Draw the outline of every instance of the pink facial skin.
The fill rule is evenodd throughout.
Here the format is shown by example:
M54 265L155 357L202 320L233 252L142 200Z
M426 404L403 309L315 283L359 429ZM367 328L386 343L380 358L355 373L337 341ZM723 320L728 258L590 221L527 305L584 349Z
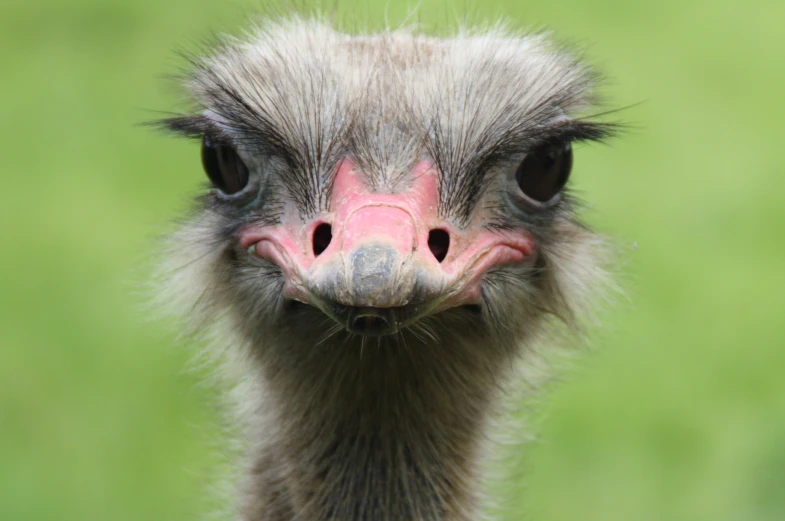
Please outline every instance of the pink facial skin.
M481 303L480 283L484 274L494 267L524 262L533 256L535 249L533 236L526 229L490 230L483 226L484 216L478 213L465 229L457 227L438 216L438 175L430 161L420 161L411 172L412 180L407 190L393 194L376 193L366 184L363 174L347 158L338 165L331 198L330 211L304 224L295 210L285 214L279 226L246 226L238 231L239 246L248 251L254 244L253 253L276 264L282 269L285 278L284 297L312 304L317 301L314 284L324 270L349 269L347 263L352 253L369 244L381 244L393 248L400 258L385 276L396 278L396 284L405 287L414 270L426 274L429 285L440 289L428 309L433 313L457 306ZM449 233L449 248L446 256L440 263L434 256L428 244L429 233L437 228ZM324 222L332 226L332 239L328 247L317 256L313 250L313 237L315 229ZM409 304L405 296L392 296L389 301L374 303L374 307L395 307ZM355 302L339 302L351 306Z

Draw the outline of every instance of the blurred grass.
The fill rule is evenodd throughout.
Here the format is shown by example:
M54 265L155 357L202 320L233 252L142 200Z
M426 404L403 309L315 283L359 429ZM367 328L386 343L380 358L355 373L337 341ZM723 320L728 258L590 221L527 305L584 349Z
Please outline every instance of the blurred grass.
M629 304L622 304L592 341L602 349L577 363L542 407L548 412L538 439L520 459L521 471L504 498L512 507L506 518L545 521L780 521L785 519L785 195L785 61L785 2L665 1L636 4L615 0L554 2L484 2L470 11L492 18L501 14L528 26L546 25L570 40L590 46L589 55L614 79L607 91L613 107L637 104L620 115L636 128L610 147L584 147L578 152L575 184L591 204L588 221L618 239ZM146 323L138 297L153 239L203 182L195 145L159 136L135 125L181 105L171 84L160 77L180 64L171 50L190 47L216 30L238 27L257 3L196 0L109 2L97 0L42 1L5 0L0 7L0 145L4 181L0 197L0 520L117 521L146 519L187 520L201 517L205 474L217 460L210 448L219 419L199 378L182 370L188 353L169 347L176 342L163 323ZM361 20L400 20L407 8L345 1L339 9ZM424 1L420 18L441 22L465 11L446 2Z

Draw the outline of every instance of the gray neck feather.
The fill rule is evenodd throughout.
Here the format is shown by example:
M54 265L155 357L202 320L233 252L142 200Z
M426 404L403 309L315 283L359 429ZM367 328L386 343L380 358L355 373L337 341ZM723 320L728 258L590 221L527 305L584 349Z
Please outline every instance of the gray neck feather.
M469 520L475 517L481 447L495 395L499 390L516 349L466 331L435 341L406 332L396 340L385 338L380 341L340 338L315 346L311 343L273 345L257 351L260 371L264 374L263 429L249 488L248 521L286 520L319 521L411 520L448 521Z

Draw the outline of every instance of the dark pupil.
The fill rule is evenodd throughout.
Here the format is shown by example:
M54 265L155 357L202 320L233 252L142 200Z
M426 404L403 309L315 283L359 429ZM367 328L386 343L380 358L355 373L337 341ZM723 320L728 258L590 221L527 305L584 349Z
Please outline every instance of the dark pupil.
M202 161L205 172L214 185L223 192L227 194L233 194L239 192L247 185L249 176L247 168L239 156L231 146L213 142L205 137L202 142Z
M570 142L542 146L531 151L526 157L517 170L516 178L521 191L530 198L539 202L547 202L559 193L566 183L572 167L572 152Z

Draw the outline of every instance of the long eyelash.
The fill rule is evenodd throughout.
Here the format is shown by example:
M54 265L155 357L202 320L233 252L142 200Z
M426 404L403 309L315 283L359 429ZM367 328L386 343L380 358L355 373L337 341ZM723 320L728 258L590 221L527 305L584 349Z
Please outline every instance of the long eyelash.
M180 116L172 117L144 123L146 125L177 135L188 138L197 139L201 139L206 136L218 139L221 133L211 119L201 115L182 115Z
M617 135L621 128L620 124L609 122L599 122L576 120L566 120L544 128L537 135L535 141L538 144L545 144L553 142L567 142L586 141L601 142Z

